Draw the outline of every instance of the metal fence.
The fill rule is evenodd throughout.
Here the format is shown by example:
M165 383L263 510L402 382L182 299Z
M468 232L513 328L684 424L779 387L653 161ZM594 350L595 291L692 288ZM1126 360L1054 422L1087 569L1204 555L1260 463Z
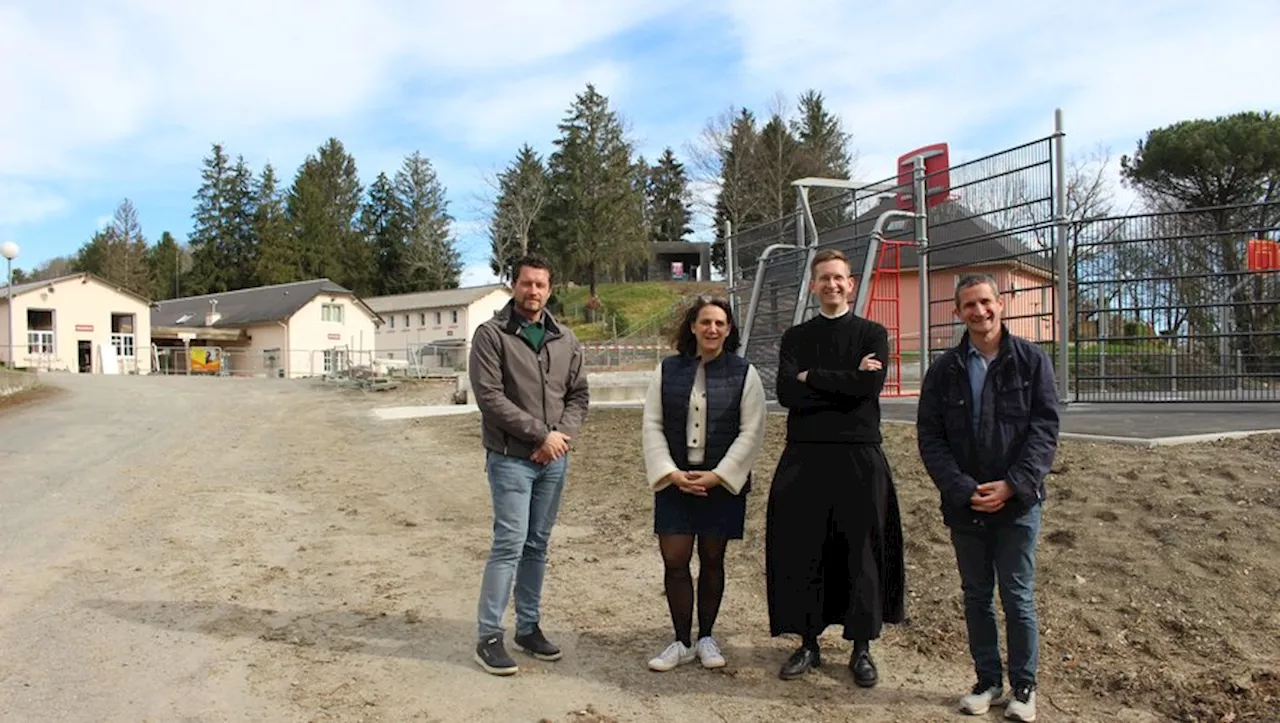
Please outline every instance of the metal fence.
M797 183L797 212L772 223L731 235L732 292L744 313L745 355L757 365L772 398L779 343L784 330L816 314L816 301L808 291L809 263L818 250L837 247L849 258L856 282L855 311L886 326L891 336L885 394L913 394L930 359L957 342L964 327L954 315L954 289L961 273L984 272L997 278L1011 331L1055 349L1065 330L1058 289L1064 285L1064 261L1055 255L1059 224L1061 131L1054 135L961 164L929 167L926 152L909 159L897 175L877 182L858 184L807 179ZM1062 393L1066 392L1065 364L1061 352L1055 357ZM812 200L818 189L823 191L821 200Z
M1084 221L1072 225L1075 258L1073 375L1077 399L1099 401L1280 400L1280 273L1270 268L1250 268L1250 243L1264 243L1280 238L1280 202L1211 208Z
M1064 166L1064 133L1059 112L1053 135L963 163L928 166L928 151L906 158L897 177L861 184L823 179L797 180L797 211L770 223L728 234L729 284L746 339L743 353L757 365L772 399L780 338L787 328L814 315L817 304L807 288L810 261L820 248L839 248L849 257L857 285L855 311L888 327L891 343L885 394L912 394L930 361L959 341L965 326L955 315L954 288L963 273L988 273L996 279L1009 331L1041 345L1052 354L1060 397L1073 401L1280 401L1280 259L1252 263L1251 247L1280 258L1280 202L1103 218L1070 218ZM810 191L822 188L824 198L815 201Z

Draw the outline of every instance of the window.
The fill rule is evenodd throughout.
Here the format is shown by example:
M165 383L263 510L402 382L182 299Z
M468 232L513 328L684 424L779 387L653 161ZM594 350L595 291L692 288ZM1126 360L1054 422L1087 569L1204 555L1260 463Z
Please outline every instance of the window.
M50 355L54 354L54 332L50 331L28 331L28 355L46 354Z
M458 317L458 312L456 309L451 311L452 319L451 324L457 324L459 316Z
M33 355L45 354L50 355L55 354L54 312L50 310L28 309L27 313L28 343L28 354Z
M407 329L410 325L410 316L409 314L405 314L403 318L404 324L404 325Z
M442 319L441 312L438 311L434 313L435 324L438 326L442 323Z
M326 322L343 323L343 312L344 308L342 305L334 303L326 303L322 305L322 320Z
M394 315L388 315L387 319L388 323L388 329L395 329L395 319Z
M419 312L419 326L422 327L426 326L426 316L425 312Z
M339 372L345 368L345 352L340 350L325 350L323 354L323 361L324 373L328 374Z
M135 358L134 314L118 314L112 313L111 318L111 333L110 340L115 349L118 356L125 358Z

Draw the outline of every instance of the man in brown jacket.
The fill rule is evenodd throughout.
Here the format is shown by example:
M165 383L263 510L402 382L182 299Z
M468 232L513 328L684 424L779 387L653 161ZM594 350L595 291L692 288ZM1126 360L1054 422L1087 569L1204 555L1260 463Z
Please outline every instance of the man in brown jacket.
M490 555L484 571L478 608L478 636L474 659L485 671L497 675L514 675L519 667L505 650L502 620L514 586L516 648L541 660L558 661L562 652L540 630L540 602L548 543L560 502L570 445L587 417L589 394L581 346L572 331L559 325L544 308L551 291L551 269L546 261L533 255L516 260L513 269L512 302L476 330L469 359L470 384L482 416L482 436L494 513L494 533Z

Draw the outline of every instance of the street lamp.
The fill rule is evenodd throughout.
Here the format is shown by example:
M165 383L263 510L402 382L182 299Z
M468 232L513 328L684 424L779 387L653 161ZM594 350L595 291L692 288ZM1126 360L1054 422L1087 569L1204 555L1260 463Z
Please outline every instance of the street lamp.
M7 263L7 313L8 317L7 334L6 362L8 367L14 368L13 321L13 282L12 263L14 259L18 257L20 249L16 243L9 241L0 245L0 255L3 255Z

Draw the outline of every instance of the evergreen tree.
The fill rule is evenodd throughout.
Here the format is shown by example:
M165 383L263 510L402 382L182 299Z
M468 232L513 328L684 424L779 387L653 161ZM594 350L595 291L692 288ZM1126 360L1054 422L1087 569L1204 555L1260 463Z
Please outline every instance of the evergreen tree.
M291 230L284 199L278 187L278 179L272 164L267 164L253 187L254 202L253 231L256 239L257 255L254 267L255 285L270 285L303 280L301 257Z
M646 192L649 212L648 217L651 240L655 242L683 242L692 231L690 224L692 212L688 197L688 185L684 167L676 158L671 148L667 148L647 175Z
M180 294L181 250L178 244L170 232L164 231L160 238L147 252L147 265L149 274L150 290L149 297L153 300L162 300L178 298Z
M397 196L395 186L385 172L380 172L370 187L367 200L362 210L360 224L362 234L372 249L375 272L372 285L372 293L379 296L403 292L409 289L408 277L405 272L407 247L404 224L405 218Z
M489 232L491 244L490 269L502 279L510 279L511 263L522 254L540 251L539 223L549 199L550 186L547 171L542 160L529 145L525 144L520 148L514 161L498 177L498 193L490 219Z
M209 156L204 159L200 187L195 195L196 207L193 213L194 225L189 241L194 262L187 283L189 293L198 294L235 290L236 263L238 259L236 229L228 221L227 208L237 194L233 188L237 181L234 169L221 144L215 143Z
M610 107L607 99L589 83L584 93L579 94L559 127L562 135L555 142L557 149L550 158L551 200L548 206L548 217L554 220L554 254L559 265L568 271L567 275L589 286L591 300L595 302L597 282L621 274L629 265L645 261L649 258L648 238L644 226L644 196L636 180L636 166L632 157L632 145L625 136L621 119Z
M816 90L809 90L800 97L798 104L798 117L790 123L792 132L799 143L801 159L799 177L815 176L827 178L848 179L852 170L853 157L849 147L850 135L844 131L840 119L826 110L824 96Z
M462 269L461 256L451 235L452 216L448 213L445 192L429 160L415 151L405 161L395 178L395 191L406 239L404 265L412 290L438 290L458 287Z
M337 138L330 138L316 153L307 157L299 169L286 201L286 212L295 241L302 279L327 278L362 295L368 294L373 274L373 257L357 226L363 195L355 161Z

